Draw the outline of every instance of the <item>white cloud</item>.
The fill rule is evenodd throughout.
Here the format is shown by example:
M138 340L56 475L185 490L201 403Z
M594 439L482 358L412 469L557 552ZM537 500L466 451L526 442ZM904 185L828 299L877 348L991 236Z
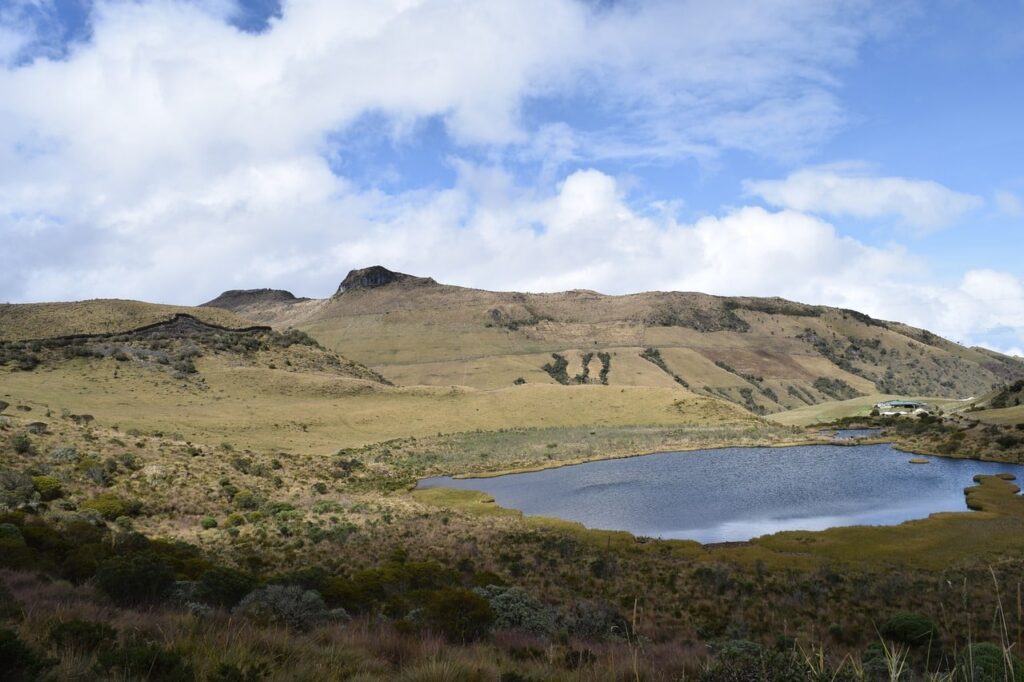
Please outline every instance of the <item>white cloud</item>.
M1001 213L1011 217L1019 217L1024 216L1024 201L1018 196L1012 192L1004 190L998 190L994 196L996 206Z
M746 206L688 223L679 222L664 204L630 205L624 181L592 169L564 175L560 163L612 157L711 157L732 148L789 159L844 124L832 71L853 61L859 44L880 30L872 2L624 2L597 11L570 0L483 2L292 0L263 34L245 34L222 21L233 5L225 1L186 3L153 1L98 3L90 42L74 46L64 61L41 60L0 73L0 299L31 300L124 296L172 302L199 302L231 287L281 286L309 296L331 293L347 269L375 263L462 284L507 289L550 290L583 287L618 293L648 289L687 289L726 294L764 294L851 307L964 335L995 324L1024 331L1017 309L981 292L1012 284L991 275L971 275L960 288L927 288L915 283L924 266L896 247L875 248L841 235L828 221L807 213L896 215L914 226L932 227L975 206L978 199L927 182L826 171L756 186L759 193L779 192L781 211ZM400 131L428 117L441 117L451 135L497 159L525 157L546 162L536 186L520 185L500 166L453 161L459 180L448 189L394 194L364 189L333 173L324 158L325 138L369 114L379 114ZM586 97L599 123L585 132L553 120L536 132L520 111L545 95ZM0 35L0 59L24 44ZM822 177L831 172L840 186L821 194Z
M746 181L745 186L748 193L761 197L770 205L832 216L852 216L858 218L897 217L906 225L925 230L935 229L955 222L966 213L983 205L983 201L980 197L955 191L931 181L898 177L881 177L868 174L863 166L855 163L798 170L782 180Z

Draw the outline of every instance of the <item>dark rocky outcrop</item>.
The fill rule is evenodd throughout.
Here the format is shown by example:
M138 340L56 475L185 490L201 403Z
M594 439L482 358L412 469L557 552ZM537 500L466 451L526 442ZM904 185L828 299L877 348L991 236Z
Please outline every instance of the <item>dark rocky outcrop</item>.
M350 271L338 288L335 296L347 292L356 290L377 288L395 283L418 284L436 284L435 279L418 277L389 270L382 266L376 265L369 267Z
M204 303L199 307L210 307L233 310L256 304L269 303L292 303L310 299L296 297L289 291L264 288L262 289L234 290L226 291L211 301Z

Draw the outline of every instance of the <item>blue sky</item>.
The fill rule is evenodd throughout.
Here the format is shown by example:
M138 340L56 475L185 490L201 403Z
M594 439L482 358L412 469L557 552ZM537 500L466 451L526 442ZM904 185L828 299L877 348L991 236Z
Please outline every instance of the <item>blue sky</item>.
M330 294L349 268L377 263L469 287L540 290L591 288L613 294L648 289L696 289L722 294L772 295L849 307L931 328L958 340L1024 354L1024 81L1024 4L1018 0L912 2L785 0L770 2L523 0L515 3L442 0L351 2L340 0L5 0L0 3L0 238L0 301L119 297L197 304L226 288L276 286L314 297Z

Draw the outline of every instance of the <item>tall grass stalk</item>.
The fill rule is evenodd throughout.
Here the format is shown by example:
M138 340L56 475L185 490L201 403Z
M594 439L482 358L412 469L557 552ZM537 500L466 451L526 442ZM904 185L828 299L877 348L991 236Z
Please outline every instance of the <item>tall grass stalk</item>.
M889 682L899 682L903 679L903 675L908 671L908 663L909 649L903 645L892 642L887 642L884 638L880 638L881 640L886 667L889 677Z
M989 569L994 584L996 599L996 610L995 617L999 632L1000 640L1007 680L1011 681L1015 679L1015 675L1012 650L1015 644L1010 642L1010 637L1002 601L999 581L993 568L990 564Z

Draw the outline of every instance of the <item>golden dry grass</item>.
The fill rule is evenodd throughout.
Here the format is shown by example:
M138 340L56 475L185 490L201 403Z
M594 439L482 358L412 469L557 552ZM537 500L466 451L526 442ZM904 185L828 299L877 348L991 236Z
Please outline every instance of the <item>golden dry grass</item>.
M852 417L868 417L876 403L888 400L903 399L918 401L947 410L954 409L965 404L960 401L944 398L921 396L903 396L878 393L843 401L837 401L809 406L771 415L769 419L780 424L794 426L809 426L834 422L840 419Z
M22 340L81 334L95 334L125 331L169 319L177 313L187 313L207 322L227 327L238 328L251 326L252 322L226 310L145 303L140 301L111 299L98 299L68 303L0 304L0 340Z
M631 425L674 426L748 421L753 418L735 406L686 392L680 388L573 386L531 384L488 390L450 386L390 387L332 374L236 365L222 355L197 360L201 380L175 380L170 373L112 360L78 359L28 372L4 372L0 377L1 392L34 406L94 415L99 425L181 434L185 439L208 443L231 442L241 447L324 452L402 437L418 437L445 433L518 427L608 426Z

